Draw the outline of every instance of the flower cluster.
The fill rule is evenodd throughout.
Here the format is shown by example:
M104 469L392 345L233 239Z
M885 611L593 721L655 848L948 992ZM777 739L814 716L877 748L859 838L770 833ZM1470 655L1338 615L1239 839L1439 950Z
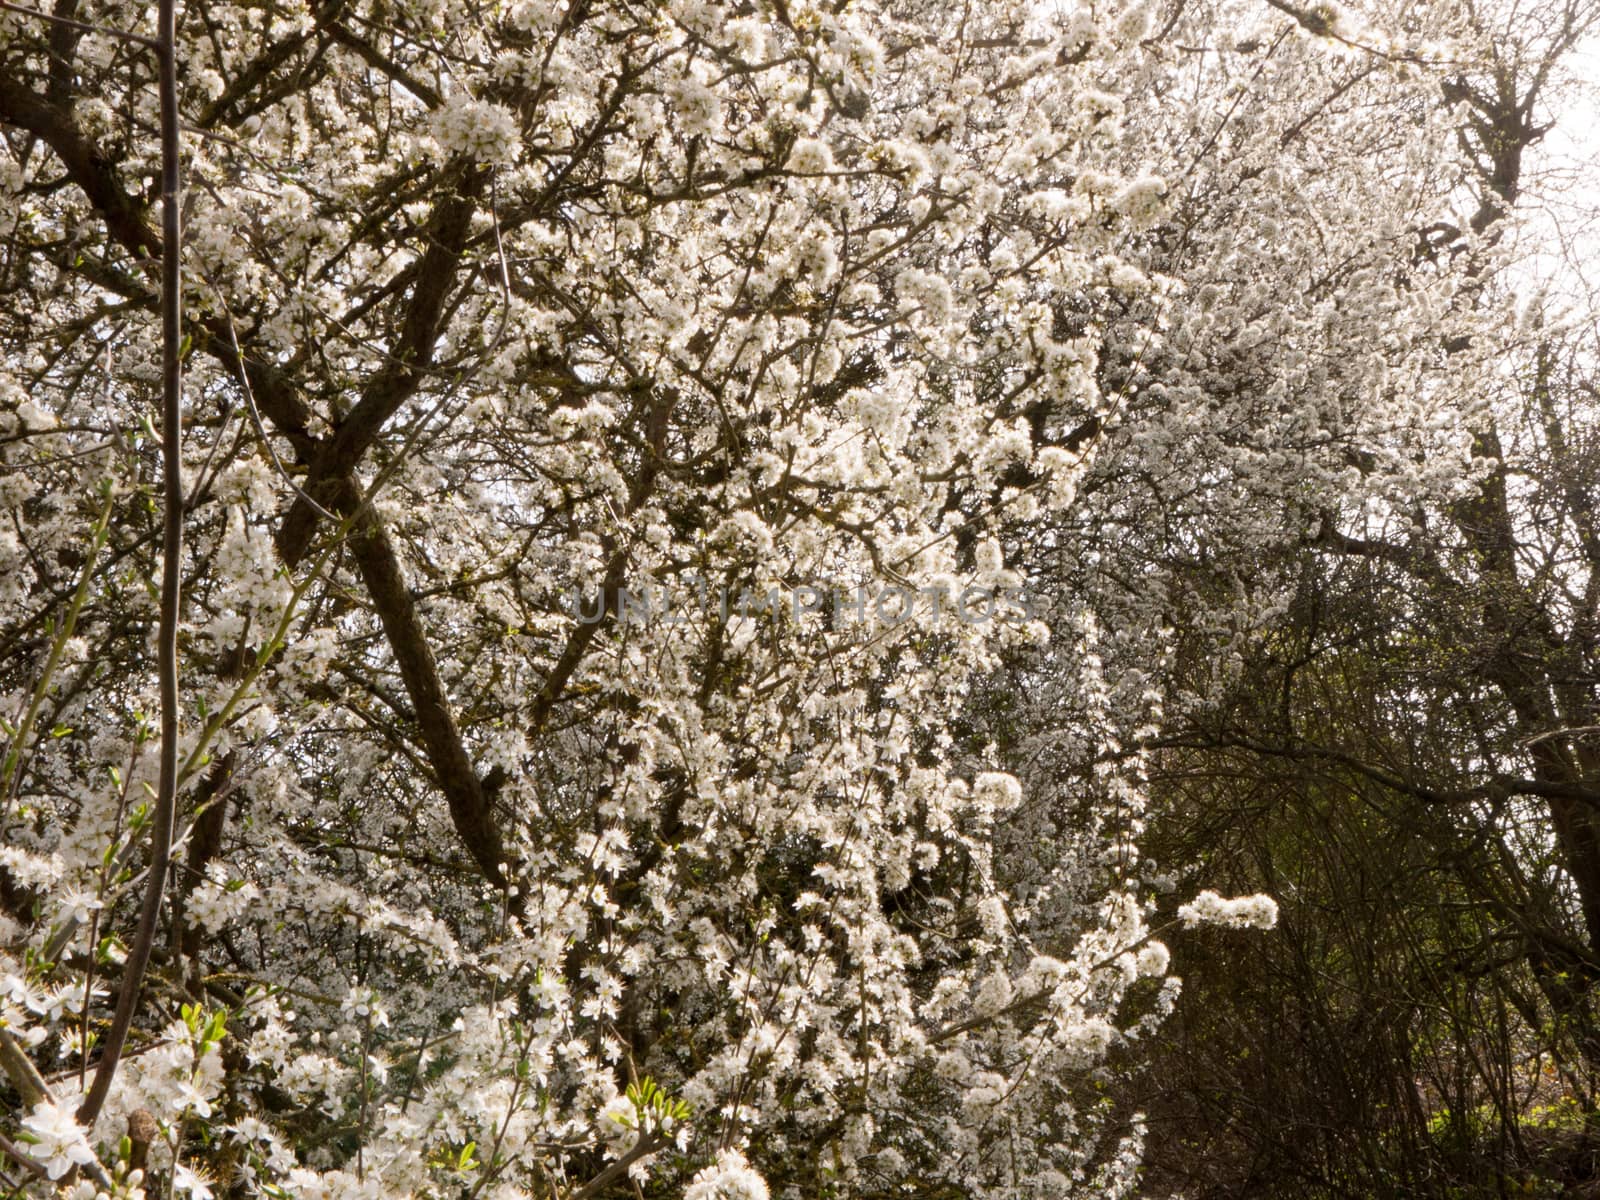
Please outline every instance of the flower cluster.
M518 128L513 114L501 105L476 100L466 93L457 93L434 116L433 132L439 143L448 153L462 156L487 165L511 163L517 158L521 145Z
M1190 926L1208 924L1239 928L1272 929L1277 925L1279 907L1271 897L1260 894L1236 898L1224 898L1215 892L1208 890L1202 892L1192 901L1178 908L1178 916L1183 923Z

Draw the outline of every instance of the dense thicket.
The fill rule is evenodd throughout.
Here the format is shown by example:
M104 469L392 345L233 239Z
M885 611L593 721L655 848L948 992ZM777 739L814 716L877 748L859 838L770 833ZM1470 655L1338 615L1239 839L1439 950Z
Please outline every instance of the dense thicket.
M1474 462L1466 486L1444 494L1406 491L1375 507L1340 506L1306 514L1298 543L1286 540L1264 565L1281 580L1278 607L1247 641L1226 684L1214 689L1213 643L1182 637L1173 684L1206 699L1164 730L1152 791L1159 814L1149 848L1229 887L1270 890L1284 907L1278 934L1255 944L1185 941L1173 955L1189 1001L1163 1031L1151 1070L1134 1092L1152 1111L1151 1179L1196 1196L1495 1195L1588 1194L1600 1186L1600 1129L1596 1128L1600 806L1600 419L1594 313L1580 262L1568 262L1553 286L1532 270L1473 269L1486 303L1510 295L1518 315L1496 341L1501 359L1461 427L1473 437ZM1462 130L1479 229L1510 239L1521 205L1539 204L1536 147L1561 104L1546 93L1562 54L1593 25L1594 10L1574 4L1542 10L1534 20L1480 12L1493 37L1490 64L1447 85L1470 111ZM1224 560L1212 569L1178 568L1215 588L1237 569Z
M1531 1160L1527 1053L1582 1082L1594 1052L1587 908L1600 906L1592 755L1596 561L1582 341L1561 341L1502 286L1536 107L1590 11L1203 0L1145 3L344 0L183 5L177 17L183 237L163 237L152 14L131 2L0 8L0 460L9 518L0 530L0 1053L6 1179L34 1191L368 1197L1057 1197L1131 1194L1154 1126L1150 1187L1354 1190ZM158 697L165 466L184 477L179 706ZM160 448L162 261L182 260L184 421L177 462ZM159 719L178 716L175 858L162 869ZM1408 999L1392 1019L1348 998L1389 986ZM1186 973L1197 1001L1160 1037ZM1365 1074L1319 1087L1341 1055ZM146 970L139 906L157 916ZM1157 799L1156 859L1140 848Z

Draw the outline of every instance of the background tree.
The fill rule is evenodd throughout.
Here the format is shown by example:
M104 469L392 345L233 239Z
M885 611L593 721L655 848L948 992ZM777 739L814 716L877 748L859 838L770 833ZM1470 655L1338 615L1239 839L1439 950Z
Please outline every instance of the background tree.
M1284 902L1284 925L1270 947L1178 946L1174 957L1191 995L1139 1094L1156 1110L1152 1173L1199 1195L1506 1194L1593 1186L1594 1030L1593 924L1586 908L1596 794L1592 736L1595 697L1593 324L1516 290L1529 277L1505 266L1537 240L1510 237L1565 56L1594 22L1593 9L1571 4L1524 15L1463 10L1481 49L1444 80L1440 98L1457 106L1464 188L1461 215L1420 230L1412 267L1395 269L1409 287L1448 258L1466 266L1463 295L1495 322L1441 341L1440 357L1500 356L1493 366L1461 368L1481 380L1455 418L1472 435L1474 464L1454 485L1429 475L1422 451L1396 452L1393 442L1363 434L1348 450L1355 500L1293 509L1275 549L1260 551L1257 579L1241 590L1234 554L1183 555L1176 567L1204 613L1231 587L1260 597L1226 631L1239 655L1219 676L1216 639L1181 606L1175 694L1197 698L1160 742L1155 853L1180 862L1198 853L1222 883L1269 888Z

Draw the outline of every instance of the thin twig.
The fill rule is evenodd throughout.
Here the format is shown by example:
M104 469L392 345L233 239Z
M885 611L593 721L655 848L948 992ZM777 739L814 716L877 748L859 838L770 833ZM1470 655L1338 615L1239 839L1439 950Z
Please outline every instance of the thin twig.
M49 1174L46 1168L27 1154L2 1134L0 1134L0 1151L38 1179L49 1179Z
M6 1028L0 1024L0 1066L25 1104L31 1107L50 1097L49 1087L30 1058L26 1055Z
M239 365L238 375L253 425L276 471L300 499L326 520L337 522L339 518L312 498L293 478L279 457L263 424L248 377L248 371L231 312L222 289L207 275L207 279L221 304L235 360Z
M170 858L176 802L180 725L177 639L180 614L184 508L181 450L182 320L181 271L181 175L176 48L176 0L159 0L156 47L159 71L163 209L162 279L162 448L164 483L163 573L158 640L161 728L159 779L153 815L151 860L139 925L128 953L115 1013L91 1087L76 1115L82 1124L91 1128L105 1102L132 1023L157 930Z

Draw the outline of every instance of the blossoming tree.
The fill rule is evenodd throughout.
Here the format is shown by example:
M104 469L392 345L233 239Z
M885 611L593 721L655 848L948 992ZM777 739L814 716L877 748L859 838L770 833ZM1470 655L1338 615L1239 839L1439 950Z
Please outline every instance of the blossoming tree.
M860 3L601 0L191 5L180 12L185 533L175 848L169 870L146 847L159 810L155 632L163 566L158 409L160 121L149 13L133 3L0 8L0 185L6 198L0 610L2 1055L14 1115L0 1144L18 1172L123 1195L153 1176L188 1194L522 1196L1119 1195L1136 1181L1139 1125L1115 1122L1093 1072L1158 1019L1176 994L1136 851L1138 761L1101 751L1155 719L1143 681L1160 667L1159 629L1089 536L1215 509L1241 542L1250 505L1217 481L1284 440L1297 451L1262 468L1317 501L1361 487L1334 468L1349 429L1392 429L1397 405L1425 402L1457 279L1390 280L1448 189L1428 51L1321 7ZM1054 644L1041 694L1084 720L1017 762L975 683ZM1417 120L1421 148L1358 153L1344 96ZM1200 894L1178 919L1270 926L1271 902ZM1103 648L1093 613L1132 613L1123 639ZM136 910L154 896L157 937L136 946ZM1329 239L1315 210L1356 189ZM1024 594L1042 570L1057 588L1041 609ZM108 1017L119 1002L133 1017L125 1047ZM1151 493L1113 486L1172 468ZM1123 819L1069 821L1069 801ZM1304 254L1270 252L1290 228Z

